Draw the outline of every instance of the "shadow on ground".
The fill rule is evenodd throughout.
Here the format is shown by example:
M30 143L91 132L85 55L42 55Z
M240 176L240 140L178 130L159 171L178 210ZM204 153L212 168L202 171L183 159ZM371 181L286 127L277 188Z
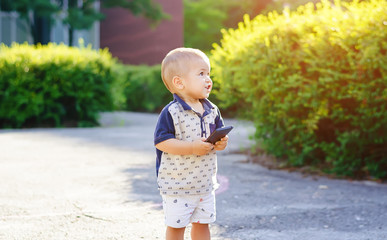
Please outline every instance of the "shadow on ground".
M130 199L155 204L156 207L161 206L161 198L157 186L157 182L155 168L145 167L138 167L128 168L123 171L127 176L127 183L130 188L128 192L128 198Z

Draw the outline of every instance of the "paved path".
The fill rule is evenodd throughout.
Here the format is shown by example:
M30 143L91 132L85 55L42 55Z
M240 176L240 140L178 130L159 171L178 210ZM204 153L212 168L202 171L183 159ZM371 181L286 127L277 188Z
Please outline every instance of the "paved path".
M146 239L163 239L164 229L161 199L156 189L154 164L153 131L157 116L153 114L127 113L104 113L101 119L102 127L81 129L50 129L0 130L0 239L14 240L83 240L90 239L94 240L123 239L129 240ZM236 127L231 134L229 148L219 155L219 179L221 183L217 196L218 220L212 227L213 240L343 240L387 240L387 185L370 182L353 182L321 178L315 179L298 174L265 169L255 164L245 163L246 156L234 153L239 149L249 147L248 133L254 131L250 123L226 120L226 124L231 124Z

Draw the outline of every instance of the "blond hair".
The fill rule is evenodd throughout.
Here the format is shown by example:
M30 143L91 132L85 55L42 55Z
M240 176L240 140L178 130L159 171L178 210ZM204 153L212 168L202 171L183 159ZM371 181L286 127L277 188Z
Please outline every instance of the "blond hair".
M208 57L201 51L197 49L189 48L177 48L170 51L165 57L162 62L161 67L161 76L164 83L166 87L171 93L175 93L173 86L172 79L176 76L184 76L184 72L185 73L189 71L189 62L195 59L199 58L203 60L210 65Z

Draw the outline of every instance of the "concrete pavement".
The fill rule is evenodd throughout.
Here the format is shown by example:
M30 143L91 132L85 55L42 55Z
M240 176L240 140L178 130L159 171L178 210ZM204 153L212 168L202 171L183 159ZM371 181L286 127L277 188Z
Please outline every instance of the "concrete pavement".
M163 239L165 230L161 205L161 199L156 188L155 169L155 151L153 145L153 132L157 116L153 114L117 112L101 114L101 127L95 128L0 130L0 240L56 240L67 239L71 240L144 239ZM219 153L219 179L221 186L217 195L218 220L211 227L213 239L232 240L370 240L387 240L387 185L370 182L352 181L305 177L300 174L266 169L256 164L246 163L246 156L234 152L250 145L248 135L254 131L250 123L226 119L226 124L236 126L230 135L230 143L227 150ZM186 235L189 240L189 227Z

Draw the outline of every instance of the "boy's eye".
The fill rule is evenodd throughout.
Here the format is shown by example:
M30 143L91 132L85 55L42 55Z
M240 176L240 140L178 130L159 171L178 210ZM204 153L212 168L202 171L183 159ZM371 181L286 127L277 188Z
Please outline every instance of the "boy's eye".
M199 76L200 74L200 76L204 76L204 72L200 72Z

